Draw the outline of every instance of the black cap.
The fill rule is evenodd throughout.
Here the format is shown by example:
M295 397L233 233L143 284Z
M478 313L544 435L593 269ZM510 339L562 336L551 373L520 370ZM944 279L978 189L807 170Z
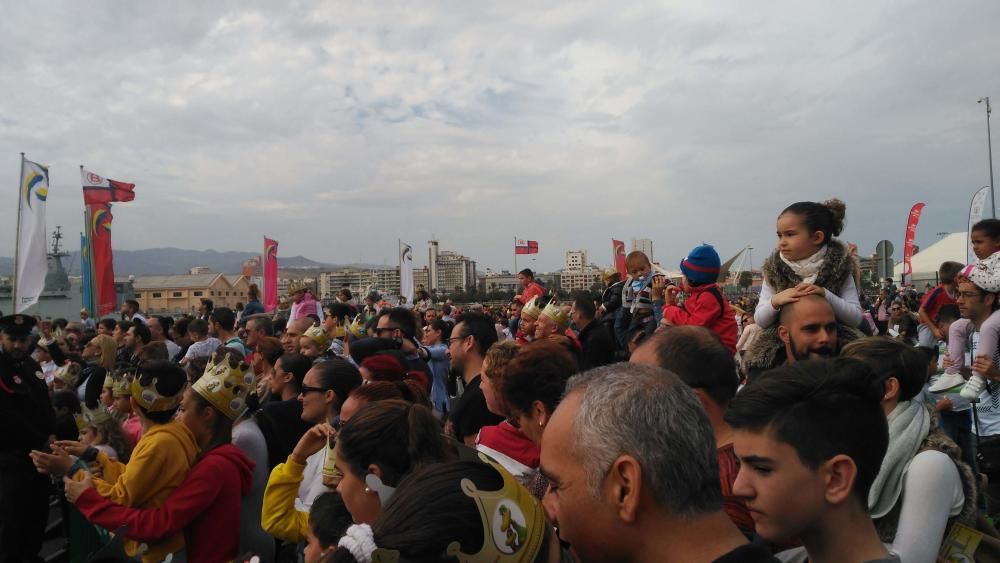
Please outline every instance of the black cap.
M36 319L27 315L17 314L15 315L10 315L0 318L0 331L11 336L28 336L36 323Z

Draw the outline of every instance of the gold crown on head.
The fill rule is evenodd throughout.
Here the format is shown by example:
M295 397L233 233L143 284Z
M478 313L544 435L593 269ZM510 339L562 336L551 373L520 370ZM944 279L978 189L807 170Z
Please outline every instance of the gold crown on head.
M540 502L507 471L497 463L483 454L478 454L481 460L495 469L503 479L503 487L496 491L480 491L470 479L462 479L460 485L463 493L475 501L479 510L484 536L483 544L477 554L462 553L459 541L450 542L446 550L446 555L457 559L459 563L529 563L534 561L539 553L545 537L548 532L543 508ZM372 563L398 563L400 556L399 551L385 548L378 548L372 554Z
M361 321L362 315L358 314L350 324L348 328L350 334L352 338L359 339L365 337L365 323Z
M329 345L330 340L320 325L314 324L313 326L306 330L303 336L307 337L322 347Z
M103 405L99 405L92 409L83 404L81 406L81 413L73 415L77 428L81 434L90 426L96 426L104 422L111 421L113 417Z
M568 314L562 309L564 308L553 300L542 310L541 315L556 323L560 329L564 330L569 327L570 321Z
M218 364L214 362L214 355L210 358L203 375L192 385L192 389L205 399L226 416L232 420L239 418L246 410L246 401L251 392L255 389L254 375L245 362L240 362L236 367L232 367L230 353L226 355Z
M81 371L81 366L75 362L71 362L58 367L55 371L53 377L70 387L75 386Z
M165 396L159 393L156 388L157 378L152 378L148 384L144 386L141 382L141 374L136 374L129 383L131 395L140 406L148 412L160 412L169 411L175 409L180 403L182 396L183 387L179 390L177 394L170 396Z
M299 292L304 292L307 288L304 282L297 280L293 280L288 283L287 294L290 296L295 294Z
M121 374L112 378L112 383L111 388L113 397L127 397L131 395L132 378L125 375L125 374Z
M528 317L535 319L539 318L543 310L539 303L540 298L536 296L526 303L524 305L520 314L521 318Z

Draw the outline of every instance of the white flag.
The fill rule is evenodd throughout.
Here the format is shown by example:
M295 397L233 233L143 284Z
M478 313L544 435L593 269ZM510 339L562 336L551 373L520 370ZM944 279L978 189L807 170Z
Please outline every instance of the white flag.
M44 288L47 266L47 239L45 207L49 187L48 168L22 158L22 165L19 194L17 245L16 255L15 278L14 313L20 313L37 302Z
M974 196L970 206L969 227L967 235L967 263L970 264L976 263L978 260L977 256L973 252L971 240L972 227L982 219L986 201L988 196L989 186L983 186Z
M414 296L413 267L413 250L411 246L403 242L399 241L400 284L401 305L412 307Z

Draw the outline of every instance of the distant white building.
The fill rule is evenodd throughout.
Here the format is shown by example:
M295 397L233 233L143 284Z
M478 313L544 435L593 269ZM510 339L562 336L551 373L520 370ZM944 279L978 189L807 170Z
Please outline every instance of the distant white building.
M567 251L565 254L565 263L564 268L567 270L582 270L587 264L587 252L584 250L577 250L573 251Z
M635 251L637 250L643 252L652 263L654 261L653 248L653 240L646 238L631 238L631 251Z
M601 279L601 270L595 266L587 263L587 255L586 250L566 251L564 268L560 271L559 284L560 290L566 293L572 293L578 291L589 291L591 287Z

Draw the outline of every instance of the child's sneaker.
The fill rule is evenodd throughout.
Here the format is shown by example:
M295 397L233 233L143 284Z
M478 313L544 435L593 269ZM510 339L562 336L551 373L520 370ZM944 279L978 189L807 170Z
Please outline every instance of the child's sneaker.
M957 387L962 386L967 382L960 374L956 373L953 374L945 373L939 377L935 383L928 388L928 391L932 393L942 393Z
M964 398L971 400L977 399L981 394L986 383L985 379L981 375L974 373L972 376L963 388L960 394Z

